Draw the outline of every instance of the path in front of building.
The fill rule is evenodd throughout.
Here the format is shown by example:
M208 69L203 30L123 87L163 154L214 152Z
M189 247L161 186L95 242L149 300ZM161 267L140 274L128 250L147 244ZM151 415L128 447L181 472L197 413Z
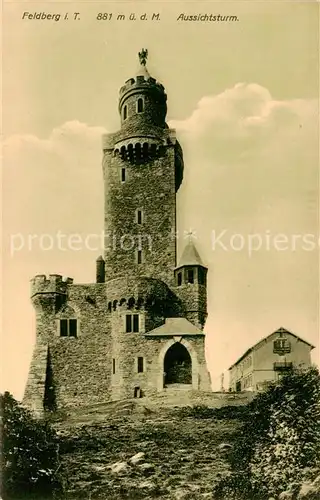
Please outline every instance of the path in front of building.
M208 412L208 407L219 407L227 405L242 405L246 402L243 396L212 394L202 395L202 402L209 400L208 404L199 408L200 402L191 391L172 386L169 391L165 391L160 397L105 403L75 410L69 413L68 417L55 425L60 436L61 469L66 480L64 498L69 499L114 500L148 498L187 500L212 499L212 488L219 477L228 473L228 467L226 451L232 442L232 434L241 425L238 418L213 418Z

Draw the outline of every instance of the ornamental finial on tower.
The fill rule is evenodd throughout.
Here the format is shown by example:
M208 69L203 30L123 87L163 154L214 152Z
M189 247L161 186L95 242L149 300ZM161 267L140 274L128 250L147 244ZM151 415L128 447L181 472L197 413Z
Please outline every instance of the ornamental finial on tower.
M145 66L146 64L147 59L148 55L148 50L143 48L142 48L141 52L138 53L140 62L140 64Z

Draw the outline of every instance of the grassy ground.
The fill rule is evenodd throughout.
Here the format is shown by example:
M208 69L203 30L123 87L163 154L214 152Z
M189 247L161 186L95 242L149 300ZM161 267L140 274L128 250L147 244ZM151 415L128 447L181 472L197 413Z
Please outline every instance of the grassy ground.
M223 444L228 443L232 444L232 435L240 425L239 420L232 418L221 418L215 410L192 410L184 408L153 409L135 406L129 403L126 407L110 409L108 413L103 409L82 415L75 415L57 426L61 441L60 446L61 463L60 470L64 485L63 498L76 500L87 499L95 500L146 499L183 500L212 498L212 487L219 478L228 473L227 455L229 448ZM130 462L130 458L138 453L145 453L135 465Z

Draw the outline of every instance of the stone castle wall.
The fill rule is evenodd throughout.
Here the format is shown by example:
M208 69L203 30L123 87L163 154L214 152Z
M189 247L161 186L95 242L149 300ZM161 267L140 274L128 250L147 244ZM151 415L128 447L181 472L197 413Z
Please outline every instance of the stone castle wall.
M152 331L164 324L166 318L186 318L201 329L206 315L206 287L197 285L177 287L174 272L176 265L176 193L183 178L183 155L174 130L166 125L167 98L163 87L142 68L144 74L128 80L120 90L119 106L121 130L103 137L103 169L105 196L105 256L97 261L97 284L74 284L72 279L63 280L60 275L36 276L31 282L31 295L36 314L36 342L24 399L25 404L41 413L44 407L51 410L87 405L141 395L152 396L163 390L164 376L164 360L167 350L177 342L185 346L192 360L192 388L197 391L210 391L210 382L204 355L204 334L198 333L152 335ZM139 332L126 332L126 318L128 314L139 314ZM75 319L77 323L77 336L69 335L75 323ZM143 358L143 372L138 371L138 358ZM141 210L141 221L137 218Z

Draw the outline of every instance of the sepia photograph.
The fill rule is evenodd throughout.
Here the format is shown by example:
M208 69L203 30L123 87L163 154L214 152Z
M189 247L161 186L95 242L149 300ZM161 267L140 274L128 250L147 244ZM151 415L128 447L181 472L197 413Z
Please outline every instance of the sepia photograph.
M1 500L150 500L316 500L320 498L319 221L319 2L305 1L80 1L4 1L2 8L2 225L1 488Z

